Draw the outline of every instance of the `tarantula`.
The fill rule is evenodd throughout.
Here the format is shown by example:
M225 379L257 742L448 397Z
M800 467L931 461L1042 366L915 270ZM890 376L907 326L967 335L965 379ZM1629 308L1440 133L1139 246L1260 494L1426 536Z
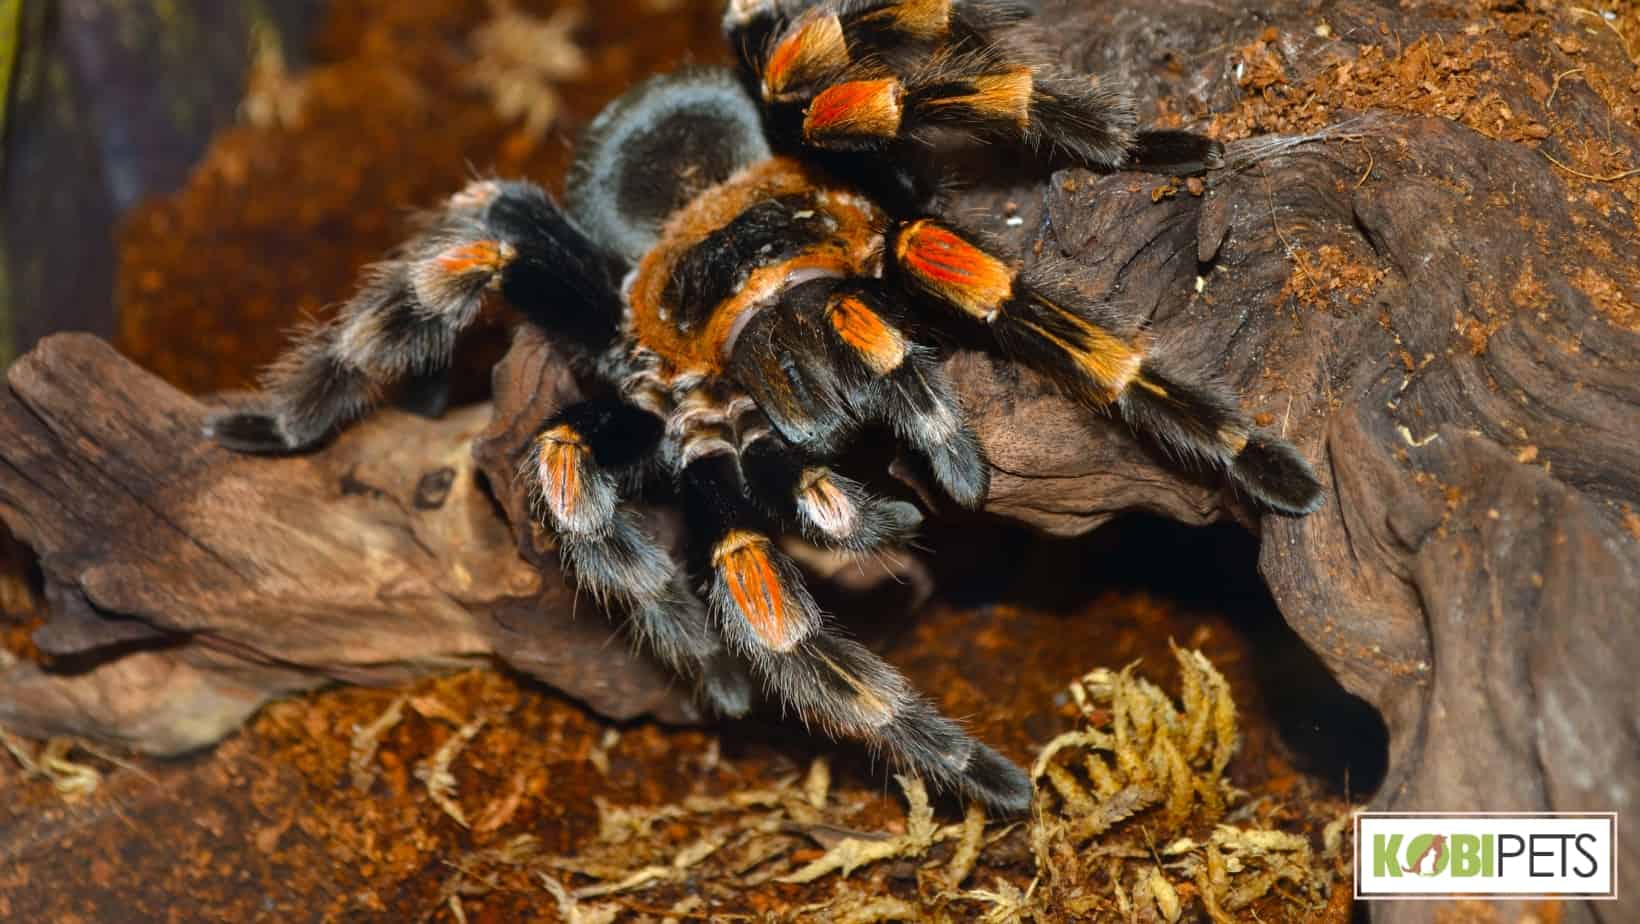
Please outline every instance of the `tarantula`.
M1041 374L1093 412L1113 413L1173 456L1217 470L1256 504L1300 516L1318 506L1321 486L1292 445L1256 431L1231 392L1155 346L1121 308L1079 300L1051 259L1025 268L942 213L940 159L966 142L987 141L1096 168L1195 174L1219 163L1218 143L1180 131L1139 132L1134 104L1120 89L1054 65L1026 10L1000 0L731 0L724 23L740 69L697 69L645 81L600 113L580 142L563 207L529 182L480 180L455 195L366 279L333 319L311 329L270 369L258 404L212 417L208 432L224 446L251 453L304 451L365 410L389 382L441 370L490 289L572 355L596 395L545 420L521 464L541 517L578 584L628 616L633 633L719 712L738 716L750 707L754 677L776 698L834 735L858 737L936 784L1014 814L1030 804L1027 776L925 701L894 668L829 626L776 537L794 531L817 545L860 553L905 540L922 521L912 504L877 496L827 466L862 427L884 425L926 458L935 483L959 505L977 507L988 493L988 466L927 335L944 323L986 331L1000 353ZM641 527L630 498L656 481L670 480L685 510L690 552L680 564Z

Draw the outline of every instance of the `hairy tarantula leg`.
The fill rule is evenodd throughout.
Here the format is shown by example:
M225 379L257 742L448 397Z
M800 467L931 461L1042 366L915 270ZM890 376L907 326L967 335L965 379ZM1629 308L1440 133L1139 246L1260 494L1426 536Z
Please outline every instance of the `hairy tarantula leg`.
M540 189L522 182L477 181L447 201L422 230L365 274L361 288L331 320L308 329L265 376L262 406L216 415L207 422L207 433L228 448L252 452L286 452L310 448L339 426L368 410L384 387L407 376L425 376L448 366L457 335L477 317L484 292L497 287L516 308L570 344L594 346L613 336L620 301L607 260L558 210Z
M803 537L818 545L853 552L864 552L907 541L921 524L923 515L910 503L874 496L862 485L806 458L774 431L762 413L754 408L736 420L741 468L751 495L781 522L796 524Z
M989 485L989 470L949 380L930 349L911 341L888 316L889 310L875 291L879 284L862 281L831 294L826 307L827 329L843 355L851 358L865 373L879 378L871 405L873 418L889 424L899 436L927 457L937 481L950 496L964 507L976 508L984 501Z
M733 361L734 373L792 446L830 458L861 423L884 422L928 460L936 480L953 499L967 507L979 506L987 492L990 473L954 391L931 350L911 340L890 317L891 306L876 294L884 284L859 278L843 282L829 279L812 279L785 292L781 307L754 319L743 333Z
M730 0L724 19L725 32L758 85L764 101L787 103L806 99L825 84L842 79L857 62L869 60L879 65L912 66L940 47L970 51L994 48L1009 29L1028 19L1031 12L1022 4L987 0L836 0L809 5L778 0ZM1032 40L1024 35L1012 35L1007 43L1016 50L1026 51ZM1040 49L1029 48L1033 58L1041 58Z
M1054 75L1041 67L974 63L964 55L935 60L912 77L872 77L835 83L816 93L803 113L802 138L808 145L831 150L879 150L903 138L919 136L928 128L943 128L981 138L999 138L1037 149L1061 150L1083 164L1115 168L1127 163L1136 143L1137 113L1126 94L1091 77L1073 78Z
M730 4L731 42L754 50L748 65L775 132L816 148L840 151L878 151L937 129L1061 152L1083 164L1099 167L1137 167L1169 173L1195 173L1220 164L1223 150L1217 141L1186 132L1137 132L1137 108L1126 92L1091 75L1066 73L1052 63L1039 35L1022 22L1030 17L1023 6L986 0L955 4L950 0L846 0L818 5L786 22L770 11L770 4Z
M999 345L1015 360L1052 378L1065 393L1092 408L1114 407L1131 427L1171 452L1224 471L1238 488L1266 507L1292 516L1312 512L1321 502L1321 485L1308 464L1289 443L1257 433L1229 390L1205 375L1188 375L1151 350L1143 337L1123 338L1113 331L1117 321L1105 307L1080 305L1072 293L1063 291L1049 262L1021 274L948 225L926 217L897 227L890 250L897 271L912 287L989 326Z
M535 511L555 531L560 555L577 581L603 604L616 603L628 610L635 639L669 667L694 680L704 703L722 714L738 716L750 709L751 689L742 665L725 649L703 606L669 555L647 535L634 512L622 503L616 472L635 468L655 449L663 429L660 419L648 412L617 400L589 400L570 406L551 419L532 443L521 467L521 474L532 482Z
M343 305L333 320L307 328L293 345L263 376L265 407L217 415L207 422L207 432L226 447L242 451L273 452L300 450L319 442L337 425L369 409L384 386L406 375L424 376L446 366L457 333L475 318L483 292L516 255L511 244L485 237L476 219L487 193L477 184L451 198L429 225L385 261L367 270L359 292Z
M806 722L819 725L834 737L849 737L864 741L873 751L884 753L893 765L914 772L940 789L981 801L1000 814L1014 816L1028 810L1032 796L1031 782L1019 768L971 735L916 693L898 671L862 646L823 629L790 650L747 652L755 671L775 695L799 712Z
M885 377L876 408L877 416L928 459L934 477L944 491L961 506L974 510L984 502L989 488L990 472L978 442L943 368L926 348L919 347L908 355L906 363Z
M1025 811L1032 797L1029 781L1018 768L970 736L917 695L897 671L857 643L840 638L827 629L795 566L775 548L750 503L734 456L719 452L695 458L683 472L685 495L693 533L712 539L710 601L724 635L774 694L832 735L858 738L939 787L979 799L1009 815Z
M681 472L685 509L692 536L703 538L709 551L708 601L720 621L720 629L737 651L789 650L820 629L821 615L796 566L774 544L764 518L752 505L733 451L713 451L690 460Z
M790 19L780 16L779 3L733 0L724 19L727 31L742 55L765 104L777 113L776 129L818 148L848 151L878 150L934 127L1060 151L1089 166L1136 168L1171 174L1194 174L1222 164L1222 146L1214 140L1184 131L1137 132L1137 110L1128 95L1090 75L1067 74L1054 65L1038 34L1023 23L1031 17L1025 5L991 0L845 0L817 5Z

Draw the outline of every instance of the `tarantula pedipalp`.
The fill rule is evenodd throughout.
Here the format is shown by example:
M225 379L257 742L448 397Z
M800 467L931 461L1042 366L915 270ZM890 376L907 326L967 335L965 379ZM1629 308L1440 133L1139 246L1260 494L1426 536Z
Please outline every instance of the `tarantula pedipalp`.
M929 780L1012 813L1026 808L1032 788L1022 772L937 711L885 662L830 627L775 539L785 531L840 550L867 551L908 538L922 518L911 504L875 496L827 466L862 426L884 424L928 460L935 482L958 503L976 507L987 493L988 465L925 335L929 326L952 321L989 332L1001 353L1039 372L1094 411L1113 412L1167 451L1219 470L1244 494L1277 513L1304 514L1319 504L1320 484L1291 445L1257 432L1228 391L1147 340L1141 323L1115 306L1079 301L1050 260L1024 268L941 214L936 155L962 140L997 140L1024 154L1045 147L1086 166L1198 173L1217 162L1217 143L1183 132L1138 132L1130 101L1092 78L1063 74L1046 58L1024 12L993 0L830 0L790 11L773 0L733 0L724 21L742 71L697 70L648 80L605 109L580 143L564 209L531 183L480 180L450 199L420 232L377 268L334 319L308 332L269 373L262 405L213 417L209 431L227 447L264 453L304 450L365 409L389 381L438 371L490 288L575 356L599 395L545 420L520 469L577 582L628 615L635 634L665 662L694 680L704 702L729 715L749 709L753 676L776 698L834 734L862 738ZM644 531L629 500L643 483L670 480L682 501L691 538L689 560L679 564Z

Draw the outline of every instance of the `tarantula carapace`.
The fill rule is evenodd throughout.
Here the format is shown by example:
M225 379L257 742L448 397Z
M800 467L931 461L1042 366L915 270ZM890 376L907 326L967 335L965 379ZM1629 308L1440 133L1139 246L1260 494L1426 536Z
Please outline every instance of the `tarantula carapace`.
M1195 370L1204 364L1158 349L1123 308L1078 299L1051 258L1025 268L942 213L940 155L975 139L994 142L1001 157L1041 155L1094 167L1194 174L1218 163L1218 144L1185 132L1138 132L1133 104L1117 88L1055 66L1024 9L994 0L732 0L724 24L742 70L694 70L646 81L604 110L581 140L563 208L528 182L479 180L456 195L367 279L333 319L307 332L269 373L261 404L213 417L209 432L225 446L254 453L305 450L366 408L385 384L440 369L491 288L576 358L595 396L544 420L520 468L575 580L629 620L636 638L694 683L706 704L731 716L749 709L754 677L773 697L834 734L861 738L926 779L1010 813L1024 810L1032 792L1024 773L930 706L891 666L829 626L776 537L793 532L818 545L862 553L906 539L922 519L913 505L877 496L827 466L861 427L883 424L925 457L939 487L969 508L985 500L989 468L926 334L937 324L967 325L1096 413L1114 413L1165 451L1216 470L1258 505L1294 516L1316 508L1321 487L1291 445L1256 431L1229 391ZM629 501L642 486L668 480L684 506L692 558L679 563L646 532Z

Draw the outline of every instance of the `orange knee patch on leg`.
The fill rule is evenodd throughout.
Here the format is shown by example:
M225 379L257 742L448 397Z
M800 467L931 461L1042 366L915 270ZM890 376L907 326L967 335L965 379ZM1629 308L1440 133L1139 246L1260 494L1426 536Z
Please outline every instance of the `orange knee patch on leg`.
M788 602L786 592L772 556L773 550L767 537L745 530L734 530L722 539L714 550L713 565L723 580L732 600L743 617L766 647L776 650L785 650L795 643L802 627L788 618Z
M870 139L891 139L897 135L901 125L903 88L896 78L875 79L845 82L828 87L813 99L805 113L803 131L806 140L821 145L832 141Z
M762 91L765 99L771 101L781 100L793 91L801 89L847 67L849 58L841 23L835 14L815 12L803 17L788 30L771 51L764 67Z
M573 520L579 506L584 476L583 468L586 461L587 447L578 433L568 425L559 425L544 432L537 440L538 476L542 498L557 521L561 523Z
M931 220L921 219L902 229L895 246L896 260L922 287L977 319L989 321L1012 294L1014 274L1007 265L949 229Z
M859 21L864 24L884 25L905 36L918 39L931 40L943 37L949 29L951 0L902 0L861 15Z
M439 253L437 263L440 270L451 275L462 275L474 272L496 273L503 269L515 254L513 246L503 241L484 240L456 246Z
M852 501L832 477L830 471L824 468L814 468L805 471L798 490L797 507L804 517L829 536L840 539L852 535L859 525L859 513Z
M960 89L946 95L927 98L920 103L924 109L947 115L990 122L1009 122L1022 131L1029 125L1034 79L1030 68L1018 68L1012 71L969 78L961 84Z
M856 352L874 373L883 375L899 367L903 361L906 353L904 337L861 300L853 296L843 295L833 300L830 306L830 321L838 336Z
M517 256L514 247L503 241L483 240L454 245L412 266L411 280L418 300L427 308L443 314L460 314L476 308L478 298L484 287L493 286L499 281L501 272Z

